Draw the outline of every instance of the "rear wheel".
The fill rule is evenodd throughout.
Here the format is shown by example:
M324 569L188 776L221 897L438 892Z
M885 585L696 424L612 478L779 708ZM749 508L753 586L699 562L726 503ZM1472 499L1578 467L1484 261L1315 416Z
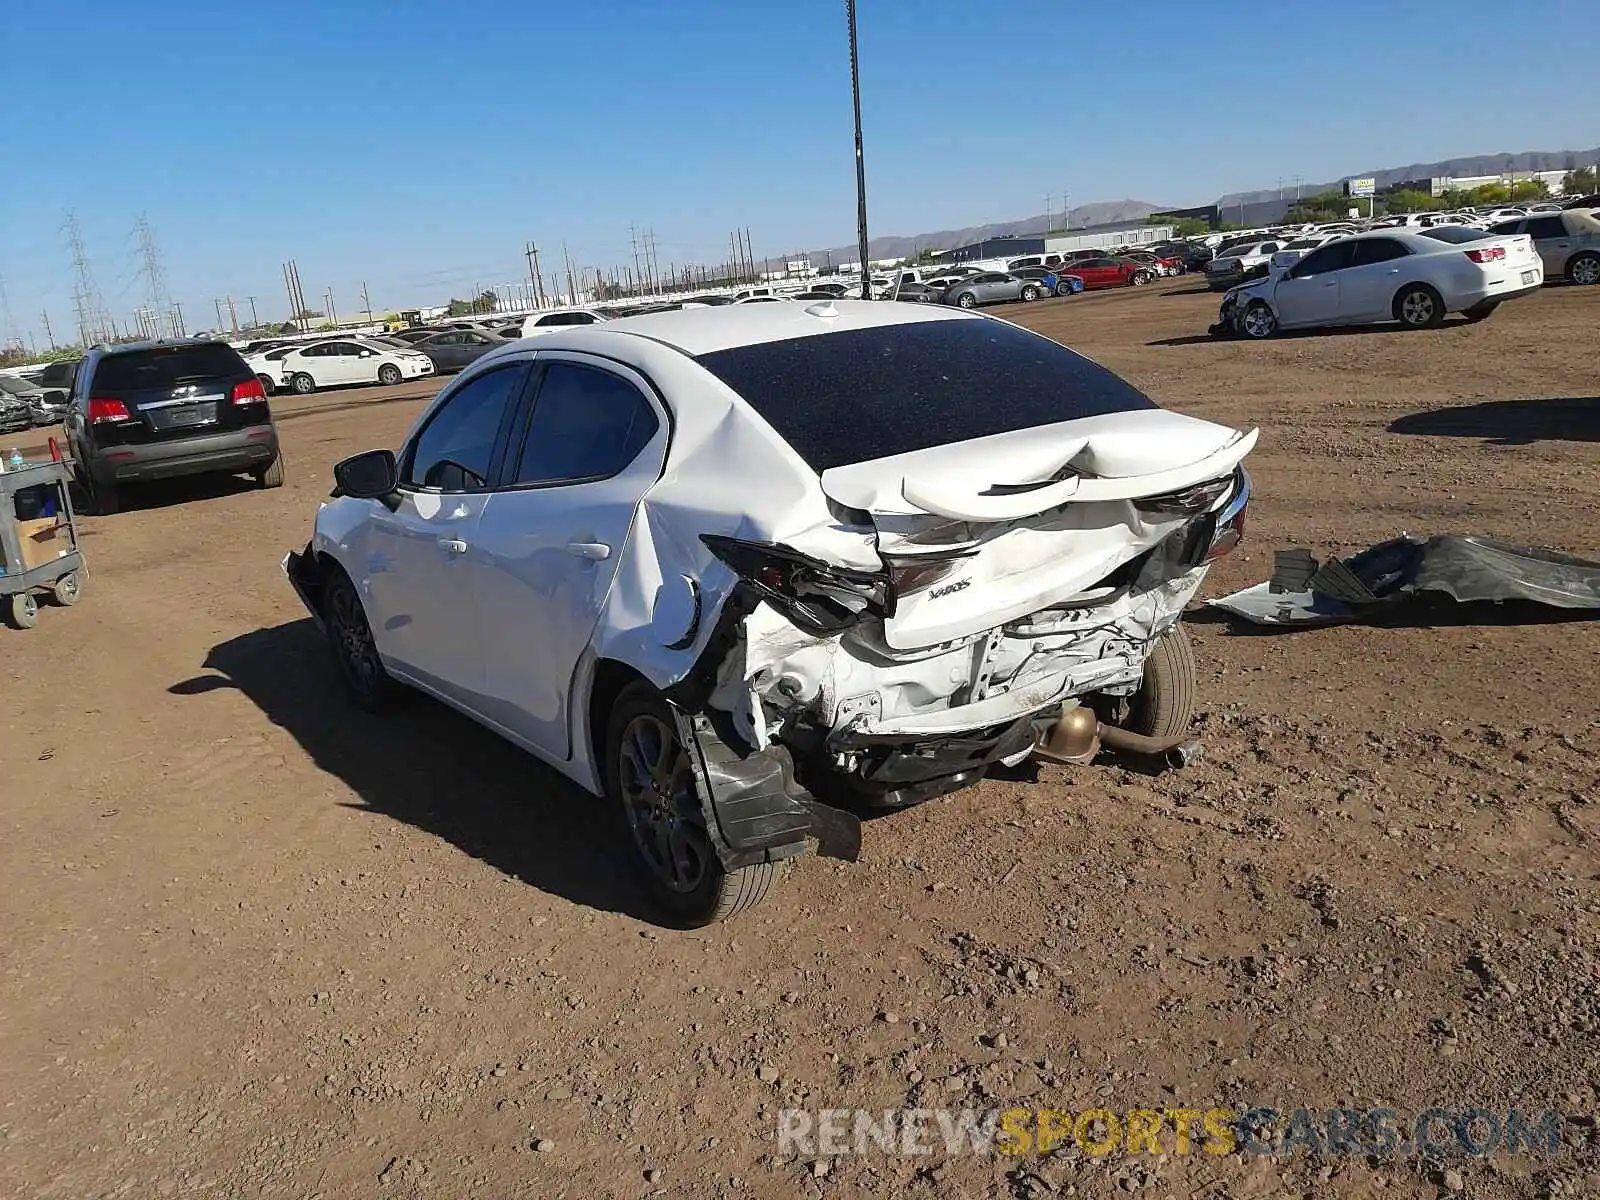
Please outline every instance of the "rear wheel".
M290 383L292 391L299 395L310 395L316 390L316 383L312 376L303 372L293 374Z
M1134 272L1130 282L1135 287L1143 287L1152 281L1153 277L1150 272L1143 270Z
M1408 328L1417 329L1435 328L1443 322L1445 315L1445 306L1439 293L1428 285L1412 284L1401 290L1395 298L1393 311L1396 318Z
M280 453L270 465L263 470L254 473L254 477L259 487L266 489L273 489L283 487L285 480L285 471L283 459Z
M258 374L257 379L266 395L270 396L276 390L277 384L270 376L263 374Z
M1074 294L1074 290L1069 283L1063 282L1058 284L1055 290L1058 297L1069 297Z
M608 795L620 809L646 883L655 902L675 920L691 926L709 925L746 911L764 898L777 871L776 864L763 862L729 872L723 868L711 840L688 755L677 734L673 714L657 691L641 681L624 688L614 705L608 723L604 781Z
M1570 282L1581 285L1600 284L1600 256L1592 253L1582 253L1569 260L1565 272Z
M4 597L3 615L5 620L12 628L20 630L31 629L37 624L38 604L32 592L20 592Z
M401 379L400 369L392 364L385 364L379 368L378 381L382 386L393 386L399 383Z
M1033 302L1040 298L1041 292L1039 288L1031 285L1022 287L1020 299L1026 302Z
M89 483L89 496L93 510L99 515L113 515L119 512L121 506L119 490L115 482L96 480L91 471L85 470L85 476Z
M1135 733L1156 738L1180 737L1188 732L1193 720L1196 689L1196 668L1191 644L1184 627L1179 623L1158 639L1146 660L1140 687L1132 697L1110 699L1095 706L1102 720Z
M400 694L399 686L388 675L382 663L362 605L353 585L342 571L335 566L325 588L322 607L326 634L347 693L358 707L371 712L381 711L393 706Z
M1467 321L1473 323L1484 320L1492 314L1499 305L1499 301L1485 301L1465 309L1462 314Z

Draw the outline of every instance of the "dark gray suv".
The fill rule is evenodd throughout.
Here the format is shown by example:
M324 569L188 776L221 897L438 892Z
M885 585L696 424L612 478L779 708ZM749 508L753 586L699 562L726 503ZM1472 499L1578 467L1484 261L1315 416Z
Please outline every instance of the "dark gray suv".
M250 474L265 488L282 487L284 475L277 434L263 386L238 353L224 342L160 341L96 347L85 357L75 376L65 427L78 482L100 514L117 511L120 487L127 483L206 473Z

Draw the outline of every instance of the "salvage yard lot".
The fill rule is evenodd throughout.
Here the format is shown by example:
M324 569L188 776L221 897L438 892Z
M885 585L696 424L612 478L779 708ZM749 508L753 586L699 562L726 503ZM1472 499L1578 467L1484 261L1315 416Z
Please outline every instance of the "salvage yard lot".
M185 482L129 497L130 512L83 521L91 573L82 604L0 638L5 703L0 776L0 1194L24 1196L707 1196L1112 1194L1119 1183L1160 1195L1366 1194L1433 1196L1446 1175L1429 1164L1187 1157L839 1158L824 1170L773 1155L776 1111L786 1107L1358 1107L1600 1110L1600 670L1595 625L1517 613L1444 614L1433 624L1250 636L1194 613L1205 758L1188 771L1152 776L1120 766L1040 767L868 825L860 864L801 860L761 908L730 924L684 935L648 924L608 813L534 762L429 701L380 719L347 708L277 562L304 542L338 457L397 441L439 381L277 401L290 481L281 491ZM1207 597L1265 578L1273 548L1348 552L1397 533L1476 533L1600 558L1600 289L1550 287L1479 324L1216 343L1204 337L1218 298L1181 278L1153 288L994 310L1094 356L1171 408L1261 433L1248 538L1206 581ZM1593 1119L1569 1124L1556 1158L1514 1155L1453 1165L1473 1196L1579 1194L1600 1164Z

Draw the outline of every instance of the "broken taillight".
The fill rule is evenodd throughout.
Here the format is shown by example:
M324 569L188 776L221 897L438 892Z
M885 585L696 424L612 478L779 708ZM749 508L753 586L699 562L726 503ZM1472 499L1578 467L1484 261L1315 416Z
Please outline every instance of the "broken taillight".
M781 544L707 534L700 538L716 557L730 567L749 587L801 629L824 636L840 631L869 615L884 616L889 599L888 578L882 573L832 565Z
M1222 510L1217 514L1210 543L1202 561L1208 562L1226 555L1242 541L1251 489L1249 477L1243 467L1238 467L1233 478L1237 485L1232 496Z
M1154 496L1137 498L1132 502L1140 512L1187 515L1209 511L1216 503L1235 484L1235 477L1231 475L1222 478L1208 481L1177 491Z

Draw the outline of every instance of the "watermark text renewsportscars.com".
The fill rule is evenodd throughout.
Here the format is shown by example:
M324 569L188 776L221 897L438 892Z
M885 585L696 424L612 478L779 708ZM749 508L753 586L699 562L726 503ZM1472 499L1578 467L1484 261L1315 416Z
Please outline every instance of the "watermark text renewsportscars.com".
M1431 1107L1408 1119L1393 1109L1252 1107L1246 1108L1081 1109L1050 1108L964 1109L783 1109L777 1115L778 1154L797 1156L978 1154L1045 1155L1070 1144L1094 1156L1124 1154L1291 1155L1297 1153L1330 1157L1480 1157L1495 1153L1535 1152L1553 1156L1561 1145L1562 1116L1558 1112Z

